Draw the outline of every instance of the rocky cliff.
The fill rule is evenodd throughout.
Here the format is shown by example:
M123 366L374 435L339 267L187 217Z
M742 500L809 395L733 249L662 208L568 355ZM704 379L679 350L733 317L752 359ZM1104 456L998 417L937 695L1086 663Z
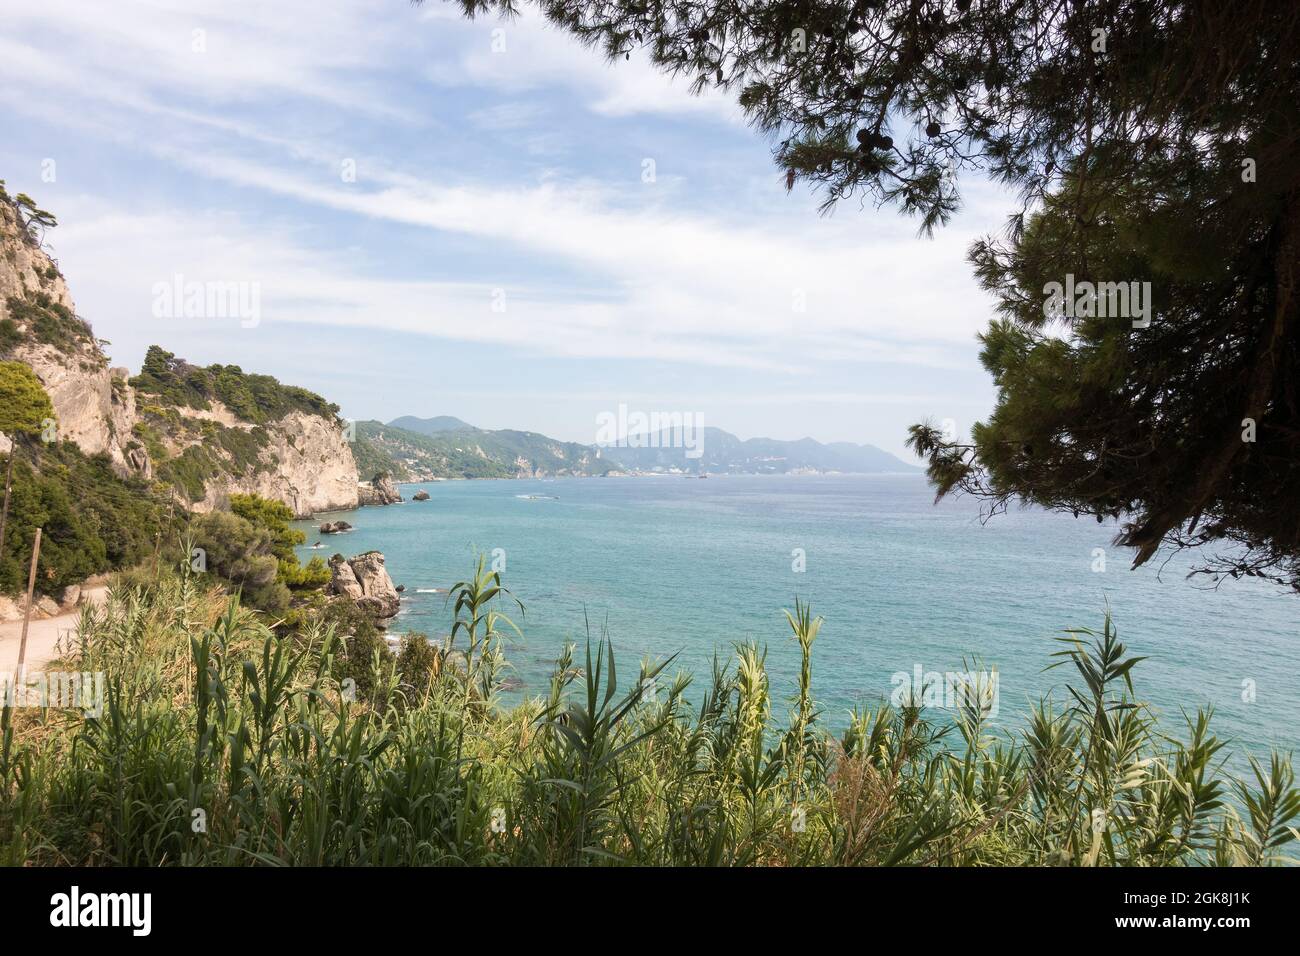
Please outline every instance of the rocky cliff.
M55 411L57 440L73 442L88 454L105 453L119 475L135 474L167 486L180 504L194 511L210 511L232 493L253 493L285 503L299 516L357 507L358 483L354 457L335 408L306 390L281 385L270 377L247 374L235 366L194 367L157 348L151 348L140 376L130 380L126 369L113 369L89 325L78 317L64 277L37 240L22 209L0 186L0 359L16 360L31 367L48 393Z
M129 437L134 414L133 398L120 370L111 370L90 326L76 316L69 290L56 265L28 234L19 219L18 207L0 197L0 357L28 364L39 377L55 408L58 438L73 441L89 454L106 453L121 474L130 468L147 469L147 462L138 459L132 464L123 444L123 436Z
M368 482L361 483L358 493L360 506L379 506L399 503L404 500L397 489L390 475L386 473L377 474Z

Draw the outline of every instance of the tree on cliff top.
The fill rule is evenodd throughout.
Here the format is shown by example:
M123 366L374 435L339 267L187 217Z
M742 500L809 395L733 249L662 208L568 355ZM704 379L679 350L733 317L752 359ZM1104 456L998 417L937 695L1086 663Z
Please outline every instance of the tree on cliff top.
M998 387L997 409L964 446L925 424L912 428L911 444L928 459L938 491L978 494L994 512L1013 499L1126 522L1119 538L1143 564L1162 546L1230 546L1225 554L1202 554L1204 571L1265 576L1300 588L1300 399L1297 395L1300 249L1300 6L1264 0L924 0L537 0L545 17L618 62L640 47L664 71L689 76L696 91L712 86L735 92L749 120L771 138L788 188L801 179L824 191L826 207L857 196L917 217L924 232L946 223L959 204L958 178L970 169L1018 189L1021 199L1003 240L976 243L970 258L1002 314L983 337L983 359ZM1080 284L1081 304L1044 315L1051 283L1150 282L1151 326L1133 329L1126 315L1101 319ZM517 0L457 0L466 15L517 13Z
M53 214L39 208L31 197L22 192L11 198L5 187L5 181L0 179L0 201L10 204L15 213L24 238L33 243L39 243L43 237L45 229L55 227L58 223Z

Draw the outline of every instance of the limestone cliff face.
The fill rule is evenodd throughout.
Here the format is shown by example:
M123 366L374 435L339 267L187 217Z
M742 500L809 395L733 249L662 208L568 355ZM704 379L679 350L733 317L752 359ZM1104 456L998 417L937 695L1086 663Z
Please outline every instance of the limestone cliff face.
M193 511L209 511L221 505L230 494L249 493L285 502L299 518L322 512L355 509L358 505L358 484L356 467L351 448L338 424L317 415L294 412L264 429L269 439L259 457L265 468L239 476L223 474L206 483L206 494L201 501L193 503Z
M0 359L21 361L31 367L50 397L55 413L58 440L75 442L86 454L106 453L120 475L131 473L168 483L179 503L194 511L211 511L233 493L253 493L285 503L300 517L323 511L356 508L358 501L358 476L351 448L335 415L295 409L259 424L242 419L218 400L207 401L208 408L194 407L131 387L127 369L112 368L88 324L78 317L65 280L46 252L26 234L16 206L0 197Z
M129 437L133 406L124 380L116 380L89 326L77 318L67 286L57 267L39 246L26 238L13 205L0 201L0 323L7 323L16 342L3 357L28 364L40 379L55 409L58 439L73 441L89 454L107 453L118 471L125 474L129 467L123 441Z

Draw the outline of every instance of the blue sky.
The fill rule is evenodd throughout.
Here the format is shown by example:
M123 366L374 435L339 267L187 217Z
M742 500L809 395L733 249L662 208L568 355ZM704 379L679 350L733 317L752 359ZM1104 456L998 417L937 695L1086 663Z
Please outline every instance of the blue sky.
M80 314L107 340L113 363L134 369L154 342L197 363L232 363L319 391L355 418L450 414L484 427L515 427L591 443L598 414L624 404L647 411L690 411L738 435L867 442L902 455L906 425L921 418L952 419L963 433L990 409L994 390L978 363L976 338L992 311L963 258L971 239L1000 228L1013 200L977 178L963 181L964 211L933 238L917 238L915 223L851 199L826 218L817 213L818 197L800 185L788 194L765 140L745 125L730 95L696 96L636 58L613 66L531 14L514 21L464 20L445 2L414 8L403 0L317 2L0 0L1 177L60 217L47 242L67 276ZM244 282L260 290L260 319L252 328L233 317L155 317L154 286L180 275L188 282Z

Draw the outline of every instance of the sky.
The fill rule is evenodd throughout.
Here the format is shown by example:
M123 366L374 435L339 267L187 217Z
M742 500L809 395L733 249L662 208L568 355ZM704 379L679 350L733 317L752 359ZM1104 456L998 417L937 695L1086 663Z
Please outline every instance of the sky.
M529 429L565 440L593 442L602 411L687 412L740 436L870 443L902 456L909 423L950 418L962 435L991 409L995 390L977 360L978 335L994 312L964 258L971 240L1001 230L1014 199L979 178L962 179L963 208L950 226L921 238L915 221L853 198L823 217L819 195L799 183L788 193L766 139L746 124L730 93L697 96L638 57L612 64L529 12L517 20L465 19L445 0L414 7L404 0L113 0L0 0L0 177L60 219L45 239L69 283L78 312L105 341L113 364L136 370L151 343L198 364L234 364L318 391L354 420L452 414L480 427ZM168 293L237 289L243 299L208 298L188 309Z

